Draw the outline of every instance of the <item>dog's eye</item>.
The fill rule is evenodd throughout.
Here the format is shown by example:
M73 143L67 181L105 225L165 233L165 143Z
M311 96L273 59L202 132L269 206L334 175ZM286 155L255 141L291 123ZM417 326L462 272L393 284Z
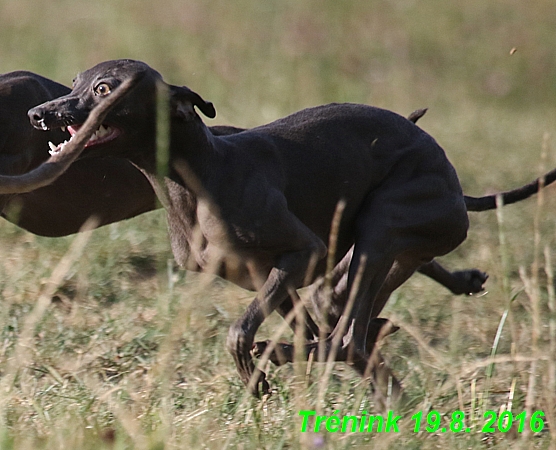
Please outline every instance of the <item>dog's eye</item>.
M102 96L108 95L111 91L111 87L106 83L99 83L94 89L94 91L95 95Z

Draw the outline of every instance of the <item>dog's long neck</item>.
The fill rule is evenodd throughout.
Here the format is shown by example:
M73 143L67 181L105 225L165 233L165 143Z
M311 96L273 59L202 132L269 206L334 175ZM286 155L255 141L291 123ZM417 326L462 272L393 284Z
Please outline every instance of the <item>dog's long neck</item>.
M218 140L204 124L200 118L195 118L194 120L187 122L180 121L172 124L170 147L170 173L177 173L180 179L174 180L178 182L181 181L197 195L203 195L203 188L215 166L218 165L222 155L218 144Z

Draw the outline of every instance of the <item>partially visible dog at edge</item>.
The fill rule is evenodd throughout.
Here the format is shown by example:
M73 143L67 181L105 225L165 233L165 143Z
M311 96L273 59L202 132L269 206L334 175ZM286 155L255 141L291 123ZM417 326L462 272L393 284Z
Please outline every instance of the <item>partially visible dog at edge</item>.
M348 362L361 373L370 372L372 376L380 368L368 366L380 328L392 325L378 317L392 292L418 269L435 272L435 257L451 252L466 238L468 223L467 211L481 211L496 208L495 195L477 198L464 196L456 172L435 140L408 119L386 110L358 104L333 104L306 109L266 125L218 137L206 127L197 111L212 119L216 115L214 106L185 86L165 85L169 96L170 120L168 177L161 181L156 177L156 87L163 83L161 75L144 63L125 59L104 62L78 75L71 93L28 111L34 127L51 130L65 126L73 135L92 109L128 78L142 75L140 83L105 117L103 138L90 140L82 157L114 156L128 159L144 172L167 211L172 248L176 260L184 266L191 257L200 268L217 267L216 274L258 294L242 316L229 330L227 345L243 381L254 395L270 391L264 372L255 367L251 354L257 329L274 309L286 316L297 299L296 289L313 282L326 271L327 242L338 202L345 204L338 229L334 262L340 275L347 274L346 287L334 299L328 323L333 329L322 344L328 356L335 339L342 338L334 359ZM538 190L539 180L501 195L506 205L527 198ZM553 171L545 176L545 185L555 180ZM306 355L318 344L307 342ZM319 333L308 322L309 335ZM354 285L352 303L347 301Z

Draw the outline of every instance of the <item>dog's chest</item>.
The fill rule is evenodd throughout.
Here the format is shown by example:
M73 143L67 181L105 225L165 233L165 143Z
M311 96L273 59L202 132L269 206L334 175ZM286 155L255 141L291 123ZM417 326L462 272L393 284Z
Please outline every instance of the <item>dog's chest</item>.
M210 245L229 253L234 253L244 247L248 247L256 243L257 238L255 230L250 227L243 226L235 221L224 220L220 209L215 205L208 201L198 199L197 210L197 218L200 231L205 239Z

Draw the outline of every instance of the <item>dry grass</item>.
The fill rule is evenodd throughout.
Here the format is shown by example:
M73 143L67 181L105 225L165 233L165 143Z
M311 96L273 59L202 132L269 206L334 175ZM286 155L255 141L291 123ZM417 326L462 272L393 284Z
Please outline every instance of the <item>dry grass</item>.
M300 433L300 408L352 414L375 410L366 384L341 363L333 366L326 391L321 383L324 367L316 363L267 368L275 394L261 402L247 397L224 345L228 325L240 314L253 295L221 281L177 270L173 265L161 210L92 232L85 248L54 285L50 281L64 255L71 255L74 238L52 239L37 238L4 222L0 224L0 287L3 303L0 316L0 449L316 448L555 448L556 325L553 274L556 194L550 187L541 198L490 213L472 214L468 241L442 261L451 268L477 267L490 273L485 296L458 298L418 274L395 293L383 314L402 328L387 339L382 350L402 380L413 403L400 425L400 434ZM390 1L257 1L189 0L91 2L59 0L40 8L29 0L0 0L0 72L26 68L68 84L76 73L104 59L127 57L144 60L160 71L169 82L187 84L217 105L219 123L250 127L304 107L331 101L352 101L377 105L406 114L425 105L431 109L420 124L442 144L458 171L466 193L477 195L519 185L555 165L556 82L555 9L553 0L537 0L534 5L508 0L496 2ZM543 409L548 425L541 433L481 433L484 410L521 412ZM412 413L440 410L445 425L454 411L464 410L472 433L413 433ZM273 316L263 327L259 336L273 336L283 321Z

